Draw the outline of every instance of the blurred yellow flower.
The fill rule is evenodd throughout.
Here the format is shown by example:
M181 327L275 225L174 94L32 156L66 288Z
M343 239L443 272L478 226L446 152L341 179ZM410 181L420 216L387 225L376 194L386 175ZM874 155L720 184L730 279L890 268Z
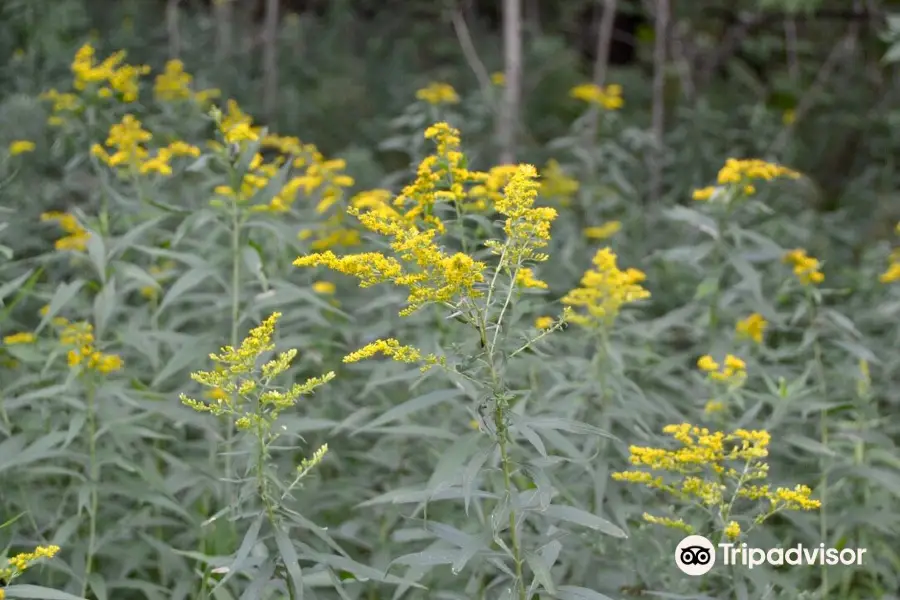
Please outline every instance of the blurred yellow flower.
M313 283L312 287L315 292L319 294L326 295L330 295L335 293L336 288L334 284L330 282L326 281L318 281Z
M549 329L555 322L555 318L548 316L541 316L536 319L534 325L538 329L544 330Z
M495 72L491 74L491 81L494 85L501 86L505 84L505 74L502 72Z
M34 151L36 146L33 142L26 140L17 140L12 142L9 146L9 152L11 156L15 156L20 154L27 153Z
M753 313L746 318L740 321L736 325L736 332L739 338L749 339L758 344L762 344L764 332L768 324L764 317L757 313Z
M591 83L576 86L570 90L570 97L580 100L589 104L600 106L608 110L616 110L621 108L624 104L621 85L611 84L605 87L601 87Z
M583 234L589 239L593 239L597 240L604 239L611 237L621 230L621 223L618 221L611 221L599 226L590 227L583 229Z
M795 249L786 253L783 258L783 262L792 265L794 274L803 285L818 284L823 282L825 278L823 273L820 270L821 263L816 259L807 255L805 249Z
M430 84L424 88L420 89L416 92L416 98L432 105L451 104L457 104L460 100L458 94L452 86L446 83L435 82Z
M8 345L25 344L33 343L36 339L33 333L27 332L21 332L5 336L3 339L4 344Z

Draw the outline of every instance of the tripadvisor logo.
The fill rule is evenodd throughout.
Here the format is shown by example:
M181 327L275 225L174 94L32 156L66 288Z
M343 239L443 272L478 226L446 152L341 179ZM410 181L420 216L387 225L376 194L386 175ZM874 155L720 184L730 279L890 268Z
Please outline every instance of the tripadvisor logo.
M801 544L786 548L779 547L767 549L752 547L747 544L719 543L716 548L705 536L691 535L683 539L676 548L675 553L676 566L687 575L696 576L707 574L715 565L718 557L724 565L745 566L750 569L766 564L771 566L852 565L862 565L866 549L844 548L840 549L827 547L823 544L807 548Z

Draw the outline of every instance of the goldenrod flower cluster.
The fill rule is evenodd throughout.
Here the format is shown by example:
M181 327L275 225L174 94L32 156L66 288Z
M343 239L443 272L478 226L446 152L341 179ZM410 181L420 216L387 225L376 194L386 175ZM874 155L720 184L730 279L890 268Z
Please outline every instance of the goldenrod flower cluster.
M123 360L118 355L102 353L96 349L94 343L93 326L86 322L67 322L63 319L57 319L56 323L63 326L60 336L60 342L65 346L71 347L67 354L67 360L70 367L75 368L80 366L104 374L114 372L122 369L124 365Z
M557 216L557 211L549 207L534 207L539 185L537 181L537 172L534 166L524 164L518 166L505 189L503 197L495 202L495 210L505 217L504 230L507 240L503 243L492 239L484 244L496 254L501 256L501 269L509 264L519 268L525 261L544 262L549 255L535 251L549 244L551 224Z
M534 323L535 328L540 330L544 330L548 329L553 326L556 320L550 316L541 316L536 319Z
M6 560L6 566L0 569L0 580L8 582L22 574L26 570L36 562L44 558L51 559L60 551L60 547L55 545L37 546L33 552L23 553L18 554ZM4 591L0 588L0 592Z
M239 347L226 346L221 349L219 354L210 354L210 358L216 365L215 370L194 372L190 375L193 380L212 390L210 403L202 402L181 394L180 399L186 405L200 412L208 412L217 416L225 415L234 418L235 425L242 430L261 428L267 434L280 412L295 405L300 397L309 394L315 389L334 378L334 372L309 379L288 389L279 389L271 386L273 379L287 370L298 352L294 349L279 354L258 368L256 364L262 355L274 349L273 337L276 323L282 314L276 312L250 331Z
M673 450L635 446L630 446L630 461L633 466L645 467L650 470L631 470L611 474L614 480L643 484L670 494L680 500L718 509L720 516L727 519L736 498L751 500L767 500L770 505L756 516L755 523L760 523L779 510L814 510L821 506L821 501L810 499L811 491L807 486L799 485L792 488L772 488L768 485L757 485L749 483L767 478L768 468L765 459L768 455L770 436L767 431L738 429L730 433L716 432L684 423L665 426L663 432L675 440L681 446ZM650 516L649 521L684 530L684 521L670 521ZM725 526L725 535L736 538L741 533L739 524L729 520ZM675 478L655 475L649 471L661 471Z
M531 268L523 267L517 270L515 282L518 286L525 288L542 289L547 289L548 287L547 283L535 277L533 270Z
M154 96L157 101L166 102L180 101L192 99L202 106L220 95L220 91L216 89L201 90L195 93L191 87L193 76L184 71L184 63L176 58L167 62L162 73L157 76L154 83Z
M616 110L622 108L624 101L622 97L622 87L617 84L613 84L603 87L591 83L578 85L570 90L570 97L580 100L589 104L599 106L607 110Z
M621 223L618 221L610 221L602 225L585 228L582 233L589 239L594 239L598 240L610 238L621 230Z
M491 83L498 86L503 86L505 83L505 74L502 72L495 72L490 75Z
M6 346L25 344L30 344L34 342L36 338L34 334L29 332L20 332L8 335L3 338L3 342Z
M466 208L474 212L482 212L490 209L498 201L502 199L504 189L517 169L516 165L500 165L491 168L484 176L476 173L471 173L471 179L480 182L469 188Z
M587 271L582 278L579 287L570 291L562 300L563 304L575 310L568 320L587 328L597 329L611 326L623 306L650 297L650 293L639 284L647 278L642 271L632 268L622 271L617 266L617 255L608 247L597 251L593 259L594 268Z
M143 129L141 122L130 113L122 118L121 122L113 125L105 142L105 147L95 143L91 149L92 154L111 167L124 168L142 174L156 173L165 176L172 174L171 162L173 158L185 156L196 157L200 156L200 149L183 141L176 141L158 149L153 156L144 145L153 139L152 133ZM111 155L106 148L114 150Z
M8 149L10 156L14 156L35 151L36 146L34 142L27 140L16 140L11 142Z
M139 92L139 77L150 72L150 67L144 65L134 66L123 62L126 55L125 51L118 51L111 55L100 63L96 63L95 49L89 44L85 44L77 51L71 67L74 78L74 88L80 91L85 90L94 85L101 85L97 90L99 97L111 97L114 93L118 93L124 102L129 103L137 100Z
M395 339L389 338L374 341L356 351L351 353L344 357L343 363L354 363L381 354L390 358L398 362L408 363L425 362L427 367L438 363L438 358L433 354L423 356L420 350L412 346L406 345L402 345Z
M891 253L889 259L889 265L886 271L879 276L879 280L883 283L892 283L900 280L900 248L895 248ZM898 222L895 228L896 233L900 235L900 222Z
M56 211L42 213L40 221L47 222L56 222L67 235L59 239L55 243L55 249L62 251L84 251L91 234L85 229L81 225L75 216L69 213L64 213Z
M824 275L820 270L821 263L816 259L807 255L806 251L802 249L795 249L786 253L783 258L783 262L792 265L794 274L803 285L809 285L822 283L825 279Z
M737 322L735 328L738 338L742 338L751 340L757 344L761 344L763 341L764 333L768 325L768 321L758 313L752 313L751 315Z
M416 98L434 106L445 104L457 104L460 100L458 94L452 86L446 83L434 82L416 92Z
M734 186L747 196L755 194L756 189L752 182L759 180L770 181L780 177L795 179L800 177L799 173L789 168L757 159L742 159L729 158L719 172L717 176L717 186ZM693 191L693 199L699 201L706 201L712 199L721 188L710 186Z
M721 365L709 355L702 356L697 362L697 366L703 371L707 373L709 378L715 381L723 382L731 384L738 384L742 382L746 379L746 363L741 359L731 354L727 354L724 360L724 364Z

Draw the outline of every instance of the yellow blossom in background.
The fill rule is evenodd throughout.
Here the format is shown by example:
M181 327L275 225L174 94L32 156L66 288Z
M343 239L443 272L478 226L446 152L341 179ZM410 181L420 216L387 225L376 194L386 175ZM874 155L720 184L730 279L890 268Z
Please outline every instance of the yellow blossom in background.
M455 104L459 102L459 96L453 87L446 83L434 82L423 88L416 91L416 98L432 105L451 104Z
M606 239L613 236L621 230L621 223L618 221L611 221L599 226L590 227L583 229L583 234L589 239L595 239L597 240Z
M316 293L324 295L329 295L334 294L336 290L336 286L332 283L327 281L318 281L313 283L312 288Z
M705 355L698 359L697 365L699 369L707 373L709 378L715 381L723 382L731 384L738 384L743 382L746 377L746 365L744 361L733 355L727 354L722 366L709 355Z
M570 291L562 300L563 305L575 309L569 320L584 327L591 328L610 327L623 306L650 297L650 293L639 284L647 278L641 270L630 268L624 271L620 270L617 265L617 255L608 247L597 251L593 260L594 268L587 271L582 278L579 287Z
M503 86L505 83L505 74L502 72L493 72L490 77L493 84L497 86Z
M821 263L816 259L807 255L806 251L802 249L795 249L786 253L783 258L784 263L792 265L794 274L803 285L818 284L824 282L824 275L820 270Z
M568 176L556 160L550 158L541 173L541 182L540 193L542 197L558 201L563 207L568 206L571 202L571 198L579 191L580 184L577 179Z
M580 100L589 104L599 106L609 110L616 110L621 108L624 104L621 85L611 84L605 87L601 87L591 83L576 86L570 90L570 97Z
M547 289L548 285L543 281L535 277L531 268L520 268L516 275L516 284L523 288L543 289Z
M183 62L176 59L167 62L163 72L156 77L154 85L154 95L157 101L171 101L187 99L191 97L191 83L193 78L190 74L185 72Z
M735 328L737 336L741 338L749 339L758 344L762 343L765 330L769 323L758 313L753 313L737 323Z
M535 328L542 330L548 329L554 325L555 321L554 317L547 316L541 316L536 319L534 324Z
M900 261L896 261L890 263L886 271L879 276L879 281L883 283L892 283L900 281Z
M783 124L788 126L793 124L796 119L796 111L793 109L785 109L782 114L782 120Z
M747 183L752 180L761 180L770 181L780 177L795 179L799 178L800 174L792 169L758 159L741 159L729 158L719 172L717 176L717 183L721 185Z
M721 401L715 400L711 400L706 403L704 410L705 415L711 415L725 411L726 405Z
M493 207L498 201L502 200L504 189L517 169L517 165L500 165L491 168L485 175L471 174L472 180L479 181L468 190L468 200L466 207L474 211L485 211Z
M34 334L29 332L21 332L9 335L8 335L3 338L3 343L7 345L30 344L34 342L36 338Z
M95 60L95 49L89 44L85 44L77 51L71 67L74 78L73 84L76 90L83 91L94 85L104 85L96 90L101 97L109 97L117 92L125 103L137 101L139 90L138 81L141 76L150 72L149 66L123 64L126 54L123 50L114 53L98 64Z
M56 222L68 235L55 241L55 249L62 251L85 251L91 234L85 229L80 224L75 216L69 213L65 213L54 211L41 214L41 221L46 222Z
M9 146L9 154L12 156L33 152L37 146L32 141L24 140L15 140Z
M717 190L716 187L709 186L703 188L694 190L692 194L692 198L696 201L706 201L710 200Z

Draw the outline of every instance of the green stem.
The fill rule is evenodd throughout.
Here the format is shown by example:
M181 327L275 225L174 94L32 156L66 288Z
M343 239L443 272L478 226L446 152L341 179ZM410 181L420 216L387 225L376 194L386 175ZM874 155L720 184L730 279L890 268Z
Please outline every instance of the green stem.
M233 348L238 346L238 334L240 314L240 281L241 273L240 269L241 233L241 215L236 202L232 205L231 224L231 249L232 267L231 290L231 320L230 343ZM230 503L234 503L234 489L230 482L232 465L230 449L233 441L233 425L229 419L225 421L225 452L226 494Z
M503 409L504 403L498 401L495 410L495 421L498 428L498 443L501 455L501 461L507 500L509 504L509 517L510 539L515 566L516 580L516 586L519 600L526 600L526 591L524 583L523 569L520 546L517 530L516 513L512 506L511 461L507 449L507 433L505 425L501 427L500 423L503 423L505 418Z
M814 329L814 338L813 345L814 359L821 396L823 400L827 400L827 388L821 343L819 342L817 304L808 291L807 298L809 302L811 313L811 324ZM826 543L828 530L827 498L828 488L828 465L824 456L821 460L821 476L819 484L821 506L819 511L820 519L820 539ZM823 409L820 413L819 425L820 435L820 441L823 447L828 447L829 441L827 411ZM829 587L827 566L823 565L821 572L823 594L827 594Z
M88 475L90 488L89 507L89 535L88 546L86 555L81 597L87 598L88 581L93 569L93 560L96 549L97 525L97 514L99 503L97 486L99 482L98 469L96 458L96 435L97 431L95 397L95 391L94 384L89 374L87 374L86 382L87 421L88 439L88 450L89 458Z

